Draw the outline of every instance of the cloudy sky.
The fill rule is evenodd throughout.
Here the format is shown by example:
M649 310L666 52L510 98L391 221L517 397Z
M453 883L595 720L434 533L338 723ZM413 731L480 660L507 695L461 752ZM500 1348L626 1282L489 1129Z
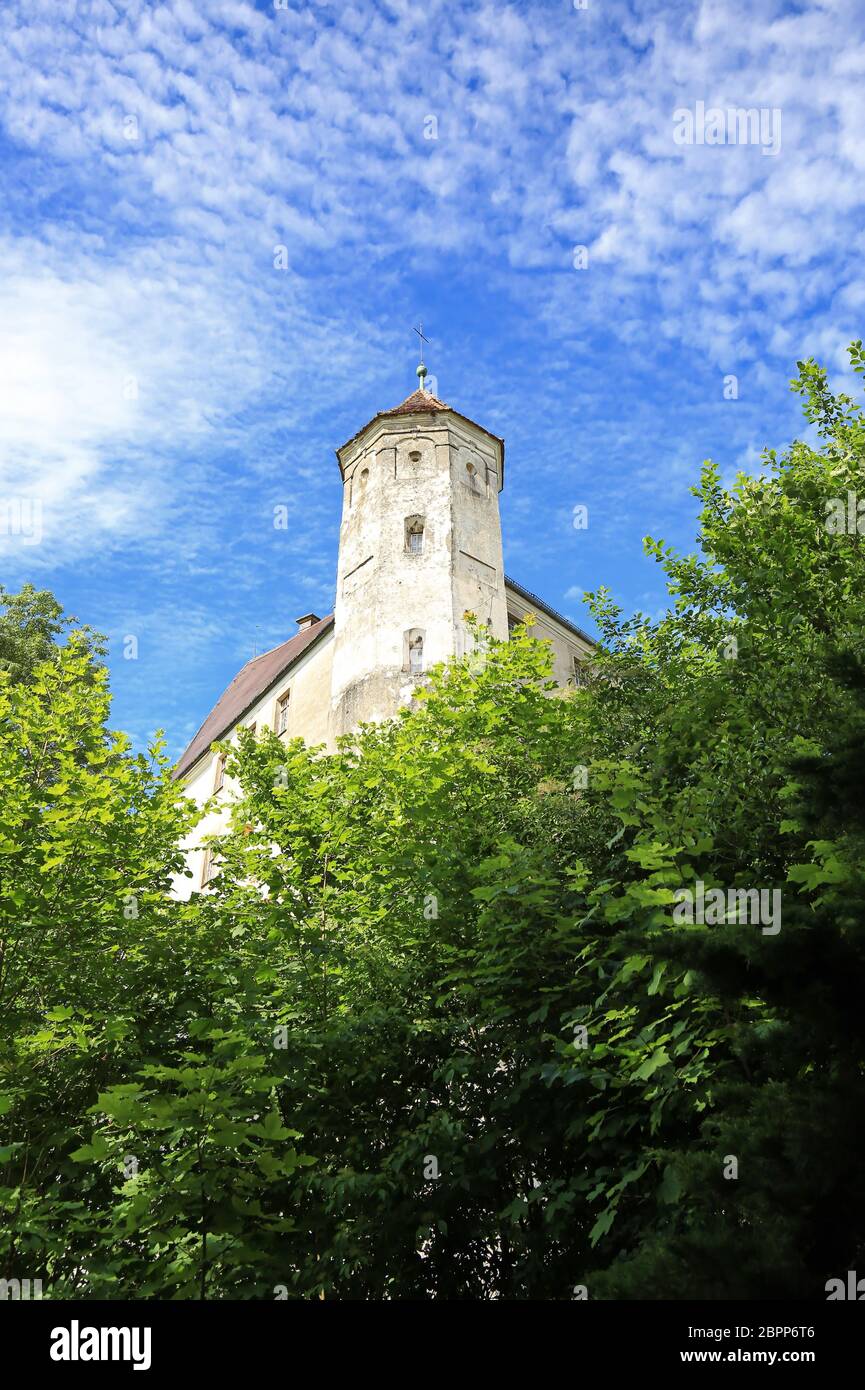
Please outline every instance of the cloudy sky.
M803 430L788 384L797 359L814 354L844 383L846 342L864 335L865 9L860 0L791 5L764 1L521 0L521 4L425 0L5 0L0 14L0 492L7 519L0 535L0 578L11 588L30 578L111 639L114 722L142 742L160 724L178 753L244 659L292 634L298 613L332 609L340 497L334 450L377 410L398 404L415 386L417 319L433 339L426 356L441 397L507 440L509 467L503 507L507 572L583 625L582 591L606 583L627 608L656 612L664 597L656 566L641 554L647 532L687 549L693 543L695 504L688 490L708 456L730 476ZM714 109L763 110L763 129L715 128ZM576 505L589 507L588 530L572 526ZM138 660L123 659L125 636L137 637ZM289 526L273 528L276 506L288 507ZM694 113L692 143L685 140L682 110Z

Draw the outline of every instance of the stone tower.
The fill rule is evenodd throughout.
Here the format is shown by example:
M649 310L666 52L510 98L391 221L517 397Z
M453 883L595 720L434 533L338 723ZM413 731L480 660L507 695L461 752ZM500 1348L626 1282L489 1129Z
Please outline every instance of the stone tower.
M504 463L504 442L426 391L424 364L418 370L420 388L394 409L379 413L337 452L344 490L338 566L331 696L331 730L334 737L362 723L390 717L411 698L419 678L435 663L465 654L473 644L464 615L472 611L496 638L506 639L508 633L499 503Z

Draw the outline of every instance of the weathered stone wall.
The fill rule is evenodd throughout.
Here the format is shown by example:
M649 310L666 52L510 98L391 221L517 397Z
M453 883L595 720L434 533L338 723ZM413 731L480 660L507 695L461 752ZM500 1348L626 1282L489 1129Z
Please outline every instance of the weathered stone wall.
M375 421L341 453L344 489L336 599L331 728L334 736L352 730L358 723L391 717L400 704L410 700L418 677L411 671L410 644L420 636L423 643L423 669L466 651L466 610L490 623L494 635L506 636L507 624L498 497L501 468L500 445L483 431L445 411ZM423 546L418 554L408 547L407 524L423 524Z

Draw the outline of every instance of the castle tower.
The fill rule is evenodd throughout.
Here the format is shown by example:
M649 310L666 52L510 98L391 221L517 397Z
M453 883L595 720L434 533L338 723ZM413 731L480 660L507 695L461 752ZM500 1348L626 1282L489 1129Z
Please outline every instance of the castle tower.
M418 368L419 388L396 408L379 413L336 453L343 481L343 513L340 533L331 693L331 726L334 737L355 728L358 723L390 717L410 699L419 679L435 663L466 654L473 645L464 614L472 611L496 638L506 639L508 631L499 504L504 462L504 442L426 391L424 363Z

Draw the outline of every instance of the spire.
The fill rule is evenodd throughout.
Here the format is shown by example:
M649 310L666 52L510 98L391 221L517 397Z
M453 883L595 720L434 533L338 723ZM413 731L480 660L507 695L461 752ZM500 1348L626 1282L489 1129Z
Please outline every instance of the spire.
M428 343L430 340L424 336L422 321L419 321L419 326L412 330L419 335L420 362L416 371L419 381L419 388L421 392L426 392L425 380L427 373L427 369L424 360L424 343Z

